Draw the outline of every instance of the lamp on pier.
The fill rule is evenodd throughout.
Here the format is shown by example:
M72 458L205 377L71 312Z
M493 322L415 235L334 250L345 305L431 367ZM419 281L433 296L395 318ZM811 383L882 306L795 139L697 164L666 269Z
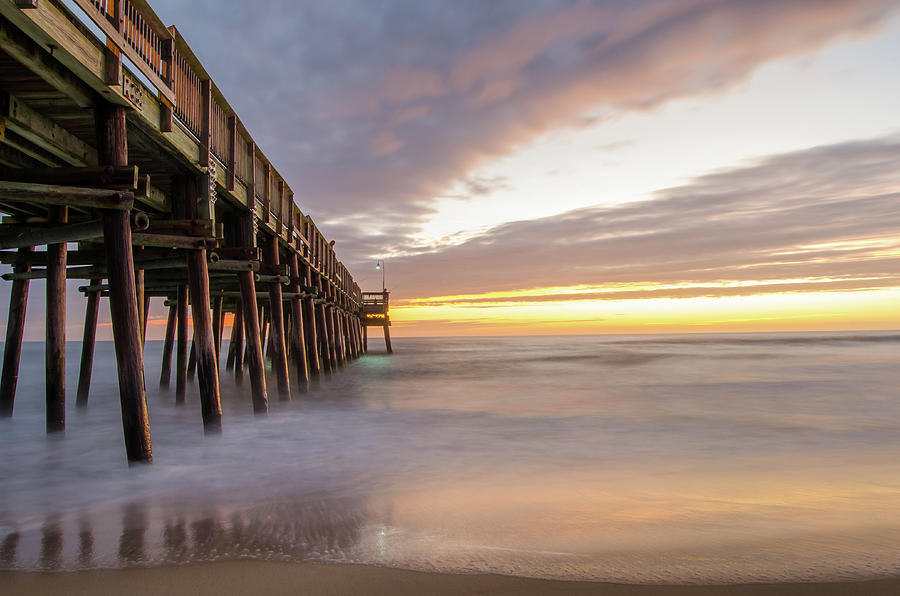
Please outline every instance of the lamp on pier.
M384 260L377 260L376 263L376 269L381 270L382 274L382 291L385 292L385 264Z

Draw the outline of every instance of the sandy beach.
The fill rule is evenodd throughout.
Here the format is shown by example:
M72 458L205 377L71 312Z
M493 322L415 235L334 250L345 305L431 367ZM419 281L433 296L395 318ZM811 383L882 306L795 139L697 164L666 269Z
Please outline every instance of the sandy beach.
M106 594L155 595L229 595L233 594L290 595L300 594L335 595L381 594L410 595L428 594L433 596L467 594L516 595L690 596L748 596L752 595L803 596L894 595L900 593L900 578L854 582L816 583L752 584L709 586L633 585L591 582L557 581L495 575L470 575L429 573L358 565L264 562L244 560L203 564L73 572L0 572L0 593L21 595L64 594L71 596Z

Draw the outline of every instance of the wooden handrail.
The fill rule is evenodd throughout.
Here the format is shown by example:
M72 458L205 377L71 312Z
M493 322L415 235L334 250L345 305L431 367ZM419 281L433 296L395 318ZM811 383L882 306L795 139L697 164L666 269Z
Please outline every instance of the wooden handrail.
M253 209L258 203L263 213L263 220L273 228L276 235L293 244L299 239L314 267L343 293L362 299L358 287L337 258L331 245L319 231L309 216L303 214L293 200L294 194L284 178L265 156L176 26L166 26L146 0L73 0L107 37L107 43L130 60L156 89L159 97L177 119L201 144L200 165L208 165L210 156L214 157L225 167L228 190L233 190L238 182L247 189L247 204Z
M130 0L73 0L103 32L116 49L127 57L156 88L161 97L171 103L175 101L175 94L172 88L162 77L170 72L171 58L164 55L161 42L168 40L170 36L159 19L145 2Z

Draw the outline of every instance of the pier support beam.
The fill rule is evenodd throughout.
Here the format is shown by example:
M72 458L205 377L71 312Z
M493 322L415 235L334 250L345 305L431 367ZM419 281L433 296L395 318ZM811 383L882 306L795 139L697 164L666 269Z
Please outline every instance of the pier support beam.
M322 366L323 371L329 373L333 372L332 363L330 356L326 310L325 304L322 300L315 304L317 336L319 341L317 346ZM321 296L321 289L319 293Z
M187 376L187 381L191 382L195 379L196 366L197 362L196 357L196 338L193 336L190 346L188 363ZM193 306L193 297L190 302ZM196 333L196 327L194 327L194 333ZM192 323L195 325L192 319Z
M185 402L185 398L187 379L188 355L188 334L187 323L188 311L187 288L184 284L178 286L177 291L177 336L176 381L176 395L175 404L181 404Z
M199 384L199 393L204 432L208 434L221 432L221 407L218 374L218 359L215 352L215 338L213 322L210 307L210 289L206 250L201 248L186 250L187 269L193 328L193 343L192 348ZM202 198L197 188L208 191L209 178L188 176L176 176L175 181L182 191L188 216L192 218L197 216L198 199ZM204 195L203 201L206 206L202 210L204 216L209 217L208 200ZM199 182L206 184L198 187Z
M295 298L290 301L291 323L291 355L296 368L296 378L302 390L306 389L309 382L309 370L306 349L305 329L301 304L299 299ZM300 285L299 281L300 275L298 255L292 251L290 259L290 273L292 281L288 289L294 293L300 293Z
M135 278L134 278L136 297L138 308L138 313L141 330L141 344L143 347L146 326L145 291L144 293L145 283L145 275L143 269L135 269Z
M259 322L259 317L254 280L252 271L238 272L240 286L249 370L251 382L251 389L254 412L258 414L266 414L268 405Z
M161 389L168 389L170 385L172 353L175 334L175 328L177 313L177 307L173 305L169 307L164 341L160 379L159 385Z
M305 333L306 350L310 374L315 375L320 374L321 368L321 363L318 348L316 317L316 309L313 297L310 295L302 300L302 305ZM303 264L303 273L304 284L308 287L312 287L310 266Z
M243 311L241 303L238 303L233 322L235 329L234 367L235 383L239 386L243 384L244 352L244 334Z
M355 330L353 327L351 316L345 314L344 321L346 334L348 338L348 344L350 348L351 358L356 359L358 355L357 345L355 335Z
M336 322L336 313L333 304L329 304L326 308L327 317L326 322L328 329L330 345L330 356L333 370L337 370L341 363L339 356L339 333Z
M15 279L12 284L2 370L0 377L0 417L11 417L13 412L25 319L29 280L25 279ZM33 251L33 247L23 247L18 250L18 259L14 267L14 273L24 273L30 271L31 267L21 258Z
M343 314L337 306L332 308L334 318L336 341L336 353L339 365L344 365L348 359L347 357L346 340L344 333Z
M144 386L140 322L134 282L134 270L130 218L128 211L110 211L103 212L104 240L108 270L110 311L117 363L120 398L126 453L129 462L152 462L152 452ZM125 108L101 102L95 112L98 158L101 165L126 166L128 161Z
M269 309L271 322L270 339L272 347L272 357L273 367L277 380L279 397L280 401L291 401L291 395L286 350L284 319L281 284L277 281L269 284ZM277 238L271 237L266 239L265 254L265 262L273 267L279 265L279 250Z
M231 334L229 341L229 347L226 359L226 371L232 371L234 367L235 357L237 345L237 338L239 333L242 333L241 327L242 321L238 318L241 311L240 305L238 304L234 313Z
M65 377L66 301L66 260L67 248L65 243L47 245L46 320L46 350L45 354L46 396L46 429L48 433L65 431ZM67 222L67 206L54 206L49 208L50 220L54 223L63 224Z
M392 353L392 349L389 329L388 325L383 326L385 344L387 353Z
M212 299L213 305L213 311L212 320L214 339L214 348L217 366L217 370L219 369L219 365L222 337L222 329L224 313L223 308L224 298L220 295L219 295Z
M96 291L87 293L87 301L85 311L85 317L79 375L79 379L76 400L76 407L86 407L88 402L92 372L95 339L99 308L100 292ZM97 278L92 280L90 285L95 287L100 285L102 280Z
M205 433L221 433L221 409L217 362L211 313L209 306L209 282L205 249L188 251L187 258L194 332L202 418Z
M143 315L142 324L142 335L141 337L142 345L145 345L146 341L146 336L149 316L150 306L150 298L151 298L149 294L145 294L144 301Z

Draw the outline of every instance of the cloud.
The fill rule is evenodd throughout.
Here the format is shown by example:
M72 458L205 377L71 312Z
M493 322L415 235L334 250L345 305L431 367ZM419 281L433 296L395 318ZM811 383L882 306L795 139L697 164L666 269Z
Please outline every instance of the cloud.
M598 114L647 109L675 98L728 88L766 61L814 50L842 36L866 34L898 5L894 0L637 0L633 1L467 0L443 3L407 0L310 2L275 1L260 11L245 3L234 3L225 11L218 0L156 0L153 5L165 21L176 23L252 133L290 183L303 210L321 222L345 219L342 227L322 227L344 247L362 230L389 226L413 230L430 212L433 200L468 178L472 171L551 130L596 120ZM404 240L382 235L386 243L368 247L370 256ZM239 39L242 43L224 46L222 39Z
M408 299L536 289L504 297L447 299L443 303L515 302L528 301L754 294L764 292L840 290L861 290L900 286L900 212L895 208L900 197L900 139L892 138L826 146L770 157L751 164L702 176L686 185L657 192L651 199L613 207L599 206L576 210L551 217L503 224L462 243L429 253L391 260L390 285L401 296ZM562 292L549 297L537 288L587 286L587 293Z

